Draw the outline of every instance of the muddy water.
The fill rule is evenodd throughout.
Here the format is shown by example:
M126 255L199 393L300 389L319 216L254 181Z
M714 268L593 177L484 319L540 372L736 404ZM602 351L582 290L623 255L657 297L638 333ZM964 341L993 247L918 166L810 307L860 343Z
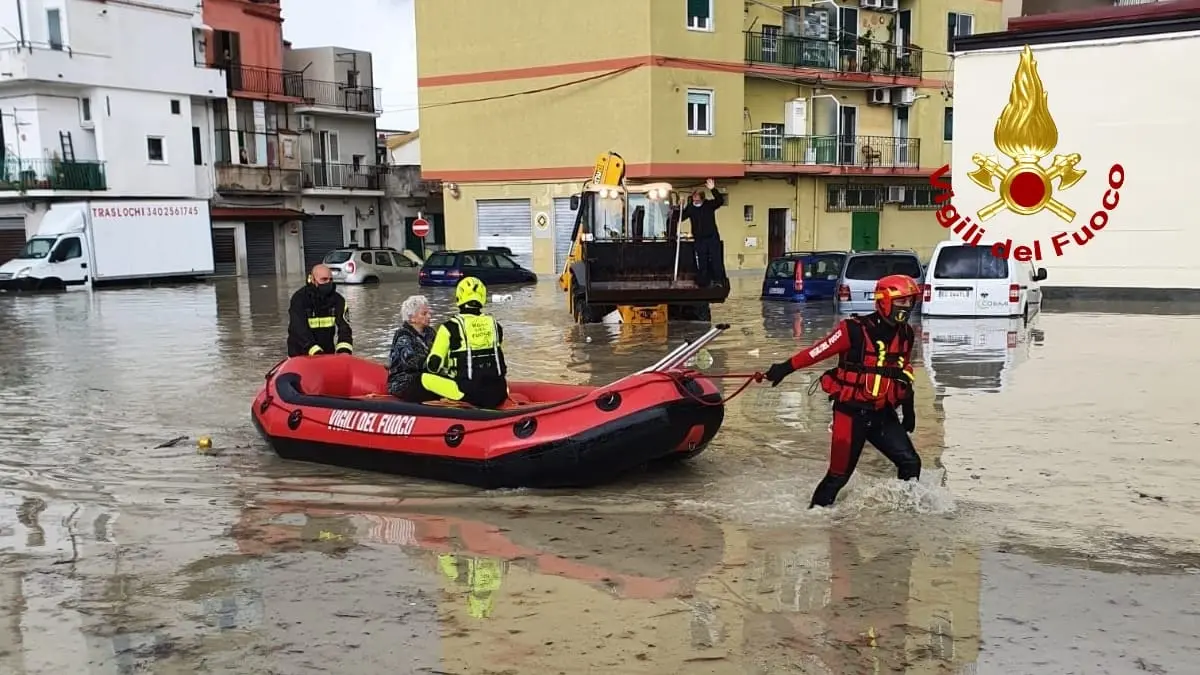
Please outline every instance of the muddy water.
M1190 316L1043 314L1032 323L927 320L922 327L918 442L927 468L920 486L891 482L887 463L871 453L832 514L803 509L823 469L829 412L819 398L805 394L814 373L798 373L777 389L758 387L730 403L725 427L713 448L689 467L579 494L518 491L490 492L284 462L267 453L248 423L248 401L281 351L288 288L258 282L0 299L7 339L0 349L0 674L249 673L493 673L824 673L1192 673L1200 659L1200 572L1195 413L1189 406L1200 322ZM672 342L703 332L703 325L633 330L570 326L555 286L546 283L493 306L505 326L512 369L532 378L599 384L654 361ZM711 348L714 373L764 368L830 328L833 318L819 310L759 303L753 278L739 278L731 301L713 314L734 327ZM348 288L360 354L384 357L399 304L413 287ZM198 455L192 439L211 434L216 452ZM438 310L446 310L447 294L431 293Z

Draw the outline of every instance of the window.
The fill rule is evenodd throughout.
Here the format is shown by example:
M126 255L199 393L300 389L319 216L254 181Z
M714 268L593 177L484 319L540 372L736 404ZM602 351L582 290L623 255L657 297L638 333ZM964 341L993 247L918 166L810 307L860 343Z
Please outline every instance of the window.
M172 99L170 102L170 106L171 114L176 115L181 115L181 105L179 100Z
M745 222L754 222L754 209L753 205L744 205L743 210L743 217Z
M477 267L476 254L465 254L462 256L461 265L463 267Z
M358 232L355 228L349 231L349 243L357 243L358 239Z
M496 268L497 266L494 255L484 254L479 254L477 257L477 263L480 268Z
M374 257L375 259L375 264L379 266L393 266L392 263L390 254L386 252L376 252Z
M687 127L689 135L713 135L712 112L712 104L713 92L709 90L703 90L689 89L687 93Z
M352 165L354 173L360 173L365 156L366 155L356 154L352 156Z
M360 255L360 259L363 263L368 264L374 264L375 258L371 252L362 252Z
M781 31L781 26L775 25L763 25L761 31L761 47L762 61L767 62L778 62L779 38Z
M878 211L880 207L882 187L877 185L850 185L842 184L838 185L830 184L827 189L827 211Z
M915 256L906 255L886 254L888 255L865 255L852 257L846 268L846 278L863 281L877 281L886 276L897 274L908 276L915 279L920 278L922 272L920 262ZM990 254L990 250L985 247L979 247L980 251Z
M819 256L806 261L803 268L803 274L805 279L836 279L840 274L846 256L840 255L828 255L824 256Z
M77 237L70 237L61 240L54 250L50 258L50 262L61 262L82 257L82 248L80 239Z
M495 256L498 267L502 269L514 269L518 268L518 265L508 257L501 255L497 255Z
M783 140L785 125L777 123L763 123L760 128L761 132L760 137L761 159L764 161L781 161L783 158Z
M933 277L939 279L961 279L965 280L988 279L1006 279L1008 275L1008 260L993 255L987 246L958 245L946 247L936 254L936 260L933 271Z
M943 140L947 142L952 141L953 131L953 107L948 107L944 109L944 119L943 123L944 127L943 132Z
M196 126L192 126L192 145L193 149L194 165L199 166L203 165L202 140L200 127Z
M771 262L767 270L766 276L769 278L785 278L789 279L793 277L797 260L788 258L777 259Z
M92 120L91 103L90 98L84 97L80 99L80 110L81 120L84 122L91 122Z
M446 268L453 267L457 261L457 256L450 254L439 252L434 252L426 261L424 266L431 268Z
M47 40L51 49L60 51L64 48L61 19L61 11L58 9L46 9L47 27Z
M935 200L942 191L927 184L904 185L905 190L904 199L897 207L902 210L935 210L941 207Z
M400 254L392 253L392 257L394 262L394 266L399 267L405 266L407 264L406 259L401 256ZM386 240L388 235L386 228L388 226L382 226L381 233L381 239Z
M163 137L157 136L147 136L147 156L149 161L155 163L166 163L165 146L165 141Z
M713 0L687 0L687 27L690 30L711 31L713 28L712 16L713 12Z
M954 52L954 38L957 36L968 36L973 34L973 16L968 14L961 14L949 11L947 23L947 51Z

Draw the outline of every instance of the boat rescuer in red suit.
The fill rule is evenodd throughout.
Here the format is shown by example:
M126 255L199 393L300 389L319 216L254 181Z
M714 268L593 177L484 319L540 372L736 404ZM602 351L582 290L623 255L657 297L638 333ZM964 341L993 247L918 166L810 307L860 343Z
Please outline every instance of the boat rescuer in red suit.
M822 375L820 385L833 402L832 435L828 471L814 492L810 507L831 506L854 472L865 442L869 442L896 465L900 480L920 479L921 461L908 434L915 429L911 352L914 342L914 331L907 321L921 292L914 279L904 275L891 275L878 280L875 290L875 312L862 317L853 317L840 321L833 332L808 349L797 353L787 361L773 364L765 376L775 386L794 371L811 366L836 355L839 359L837 365ZM897 407L902 408L903 421L897 416Z
M493 317L482 313L487 300L487 290L483 283L475 277L465 277L456 285L456 303L460 311L438 327L426 361L426 370L421 377L421 383L429 392L452 401L461 401L480 408L497 408L508 399L507 370L502 347L504 330Z
M289 303L287 344L288 357L353 352L353 339L345 298L336 291L331 269L323 264L313 266L305 286L294 293Z

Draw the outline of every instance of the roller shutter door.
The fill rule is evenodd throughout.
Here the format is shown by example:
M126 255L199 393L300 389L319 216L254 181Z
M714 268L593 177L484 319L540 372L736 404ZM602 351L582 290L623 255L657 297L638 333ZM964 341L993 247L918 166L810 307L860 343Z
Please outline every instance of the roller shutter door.
M570 251L573 241L574 226L577 212L570 209L570 198L555 198L554 206L555 274L560 274Z
M507 247L512 253L517 262L526 268L532 270L533 239L532 230L532 218L530 201L526 199L506 199L502 200L476 200L476 218L479 248L484 249L491 247Z
M214 266L214 275L219 276L235 276L237 272L236 243L236 230L232 228L212 228L212 235Z
M23 217L6 217L0 218L0 264L12 259L19 253L26 243L25 221Z
M311 216L303 223L303 247L306 270L322 262L325 255L334 250L344 246L342 216Z
M247 276L272 276L276 274L276 232L274 223L264 223L246 222L245 230Z

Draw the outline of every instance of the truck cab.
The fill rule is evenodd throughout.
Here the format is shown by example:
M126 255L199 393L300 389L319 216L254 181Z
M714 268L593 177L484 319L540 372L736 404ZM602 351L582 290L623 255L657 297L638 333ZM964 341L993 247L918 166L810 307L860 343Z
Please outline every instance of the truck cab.
M85 231L86 214L84 205L65 204L54 206L46 215L38 231L25 245L15 258L0 266L0 288L16 290L35 290L62 289L86 284L89 270L90 250Z
M560 286L567 292L572 313L580 324L598 322L617 311L622 323L658 323L669 320L710 320L709 303L724 301L729 295L728 278L708 288L697 286L694 243L690 237L679 232L681 209L679 195L669 183L625 184L622 170L618 180L589 180L579 194L572 196L571 205L576 214L573 246L560 277ZM619 156L609 153L608 162L619 161ZM600 169L603 155L596 172L598 178L605 173Z

